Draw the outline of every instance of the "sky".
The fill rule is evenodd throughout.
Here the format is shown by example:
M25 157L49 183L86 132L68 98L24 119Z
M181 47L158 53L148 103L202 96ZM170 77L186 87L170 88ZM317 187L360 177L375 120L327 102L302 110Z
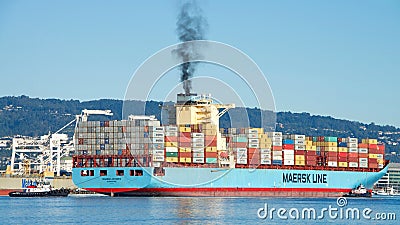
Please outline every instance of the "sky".
M273 93L276 111L308 112L314 115L325 115L337 118L400 127L400 25L400 0L375 1L363 0L311 1L254 1L210 0L198 2L208 23L205 39L229 44L249 56L261 69ZM127 87L136 69L148 58L160 50L179 42L176 32L176 23L180 2L176 1L74 1L14 1L0 0L0 96L14 96L27 95L31 97L87 100L102 99L124 99ZM232 87L243 86L232 71L213 65L200 65L194 77L214 76ZM179 70L173 69L163 77L167 85L159 85L153 96L155 100L162 100L169 91L179 85ZM194 81L193 86L201 91L208 85L202 86ZM239 91L242 99L248 99L248 93Z

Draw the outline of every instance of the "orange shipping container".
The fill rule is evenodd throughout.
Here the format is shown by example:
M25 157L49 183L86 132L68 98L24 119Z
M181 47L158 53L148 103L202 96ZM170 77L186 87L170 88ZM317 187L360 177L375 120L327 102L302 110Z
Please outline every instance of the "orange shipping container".
M216 152L205 152L205 157L208 158L217 158L218 157L218 153Z
M359 143L358 146L358 148L368 148L368 144L363 143Z

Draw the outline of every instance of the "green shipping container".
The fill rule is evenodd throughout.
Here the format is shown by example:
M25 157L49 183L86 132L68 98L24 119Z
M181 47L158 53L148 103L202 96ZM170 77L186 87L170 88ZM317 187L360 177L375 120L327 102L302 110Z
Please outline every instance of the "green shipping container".
M234 137L233 140L233 142L236 142L247 143L248 141L247 137Z
M166 157L178 157L178 152L166 152Z
M326 137L324 138L325 142L337 142L337 137Z
M211 163L209 164L213 163L217 163L217 158L206 158L206 163Z

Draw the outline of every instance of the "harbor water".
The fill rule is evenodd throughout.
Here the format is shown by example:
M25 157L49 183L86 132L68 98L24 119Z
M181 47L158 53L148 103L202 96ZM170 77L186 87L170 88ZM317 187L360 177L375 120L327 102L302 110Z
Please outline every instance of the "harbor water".
M323 198L319 199L313 198L191 198L187 197L177 198L161 197L125 198L102 196L78 196L70 195L69 197L59 198L12 198L4 196L0 197L0 217L1 224L140 224L284 224L399 224L400 218L400 198L389 197L355 198L340 199L332 198ZM346 210L351 209L360 211L360 218L352 217L350 212L346 219ZM316 219L308 218L307 211L312 208L316 210ZM304 219L302 215L303 209L307 209Z

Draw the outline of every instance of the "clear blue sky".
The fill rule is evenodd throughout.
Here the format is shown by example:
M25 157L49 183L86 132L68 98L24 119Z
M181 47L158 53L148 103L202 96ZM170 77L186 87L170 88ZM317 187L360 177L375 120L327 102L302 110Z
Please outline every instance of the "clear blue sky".
M251 57L262 69L272 88L278 111L306 112L365 122L400 126L400 0L372 1L354 1L350 0L326 1L252 1L248 2L227 0L209 1L200 2L209 24L207 39L223 42L240 49ZM147 58L160 49L178 42L175 26L179 5L177 1L88 1L12 1L0 0L0 96L27 95L32 97L88 100L106 98L123 99L128 82L135 69ZM179 81L178 75L171 75L171 80Z

